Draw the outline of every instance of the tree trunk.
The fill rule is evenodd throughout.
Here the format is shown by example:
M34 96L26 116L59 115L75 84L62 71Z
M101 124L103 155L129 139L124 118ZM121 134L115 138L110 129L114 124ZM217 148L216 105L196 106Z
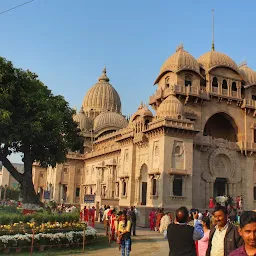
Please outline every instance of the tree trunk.
M28 171L27 173L24 167L24 173L22 178L21 187L21 192L23 200L23 203L27 203L40 205L41 203L39 199L39 197L36 193L34 187L34 185L32 181L32 175L29 175Z

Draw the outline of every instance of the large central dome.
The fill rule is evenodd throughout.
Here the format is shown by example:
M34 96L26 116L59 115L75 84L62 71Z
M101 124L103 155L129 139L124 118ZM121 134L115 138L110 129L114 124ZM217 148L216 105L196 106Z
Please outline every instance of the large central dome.
M106 68L104 68L102 74L99 78L97 83L92 87L89 90L86 94L84 98L83 104L83 108L84 112L92 112L99 113L103 111L114 111L120 113L121 111L121 103L120 98L117 92L109 82L109 79L106 74Z

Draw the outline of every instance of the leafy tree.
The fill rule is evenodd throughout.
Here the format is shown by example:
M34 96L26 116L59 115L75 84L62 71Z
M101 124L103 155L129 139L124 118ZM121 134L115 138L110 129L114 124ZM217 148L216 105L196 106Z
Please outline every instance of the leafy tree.
M33 163L38 162L42 167L54 166L65 161L65 157L69 150L74 151L81 149L82 145L82 139L79 135L79 129L72 117L74 112L62 96L54 96L50 90L39 80L37 75L31 72L15 68L11 62L0 57L0 160L13 177L20 183L20 185L24 202L39 204L39 198L35 192L32 180L32 167ZM18 152L22 153L24 165L24 173L19 173L7 158L12 153Z

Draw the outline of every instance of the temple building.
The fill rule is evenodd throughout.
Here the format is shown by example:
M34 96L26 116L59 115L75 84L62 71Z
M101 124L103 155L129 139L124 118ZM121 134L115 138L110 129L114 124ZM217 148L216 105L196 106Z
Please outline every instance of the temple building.
M244 209L256 209L256 161L254 153L256 149L256 125L255 121L256 107L256 73L245 62L239 66L228 56L213 49L196 59L180 45L173 54L163 64L155 81L156 89L155 94L149 97L149 102L152 112L146 104L141 104L136 112L129 118L123 116L121 110L121 101L117 92L110 83L105 69L95 85L86 93L80 112L73 117L78 122L84 139L84 155L74 151L68 154L66 163L58 165L54 168L43 169L35 165L33 169L33 178L36 191L42 194L44 190L50 191L50 198L60 202L84 204L84 195L95 195L95 206L107 204L120 207L136 205L144 216L153 207L163 207L167 209L176 209L182 205L204 209L208 207L209 198L227 194L234 198L242 195Z

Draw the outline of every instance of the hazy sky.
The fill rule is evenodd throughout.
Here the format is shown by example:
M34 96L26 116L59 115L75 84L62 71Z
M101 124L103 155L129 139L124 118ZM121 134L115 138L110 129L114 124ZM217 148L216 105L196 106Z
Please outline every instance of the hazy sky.
M117 89L122 101L122 109L124 114L131 114L135 111L141 101L148 102L149 96L153 94L155 90L153 84L164 61L174 52L178 44L183 43L185 49L196 58L211 49L211 36L212 8L215 8L215 41L216 51L223 52L232 57L235 62L239 63L245 60L251 68L256 69L255 29L256 21L254 15L256 7L256 0L239 1L223 0L206 1L192 0L175 1L169 0L131 0L127 1L113 0L92 0L36 0L36 1L7 13L0 15L0 28L1 32L0 45L0 55L12 61L15 66L25 69L29 69L38 74L40 78L54 93L63 95L72 107L80 108L86 91L97 82L103 68L106 65L111 84ZM0 0L0 12L27 1L25 0ZM13 161L17 161L16 156Z

